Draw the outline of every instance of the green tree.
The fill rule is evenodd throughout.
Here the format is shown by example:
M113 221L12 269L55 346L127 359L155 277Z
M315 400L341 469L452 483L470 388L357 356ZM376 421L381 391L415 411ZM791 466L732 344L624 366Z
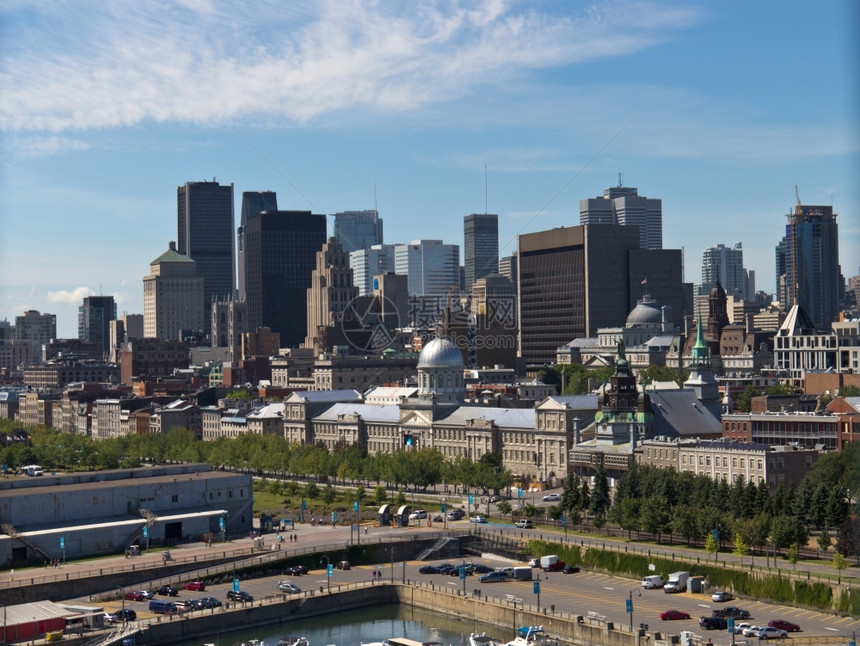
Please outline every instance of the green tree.
M787 553L787 558L796 571L796 563L800 560L799 547L797 543L792 543L789 547Z
M844 398L851 397L860 397L860 386L852 384L846 384L841 387L838 392L839 396Z
M826 528L822 530L817 539L817 543L819 548L822 552L826 553L832 544L832 540Z
M319 488L317 484L313 482L306 483L304 490L304 494L307 498L314 499L319 498Z
M327 484L322 493L322 498L326 505L331 505L335 500L337 496L337 492L331 484Z
M835 549L838 553L845 557L854 556L856 547L856 540L854 522L852 518L846 518L838 528Z
M652 364L639 372L638 378L640 383L647 382L647 383L662 382L675 382L680 388L689 376L689 369L685 369L679 373L677 370L666 366L660 366Z
M388 497L387 490L381 485L377 485L374 489L374 500L377 505L381 506L387 501Z
M743 562L743 557L747 554L748 550L747 545L741 536L740 532L736 532L734 536L733 543L733 547L732 554L741 558L741 565Z
M523 507L523 515L527 518L534 518L538 513L538 508L534 505L530 503L526 503Z
M673 533L678 534L685 538L688 545L695 539L700 536L699 530L696 518L697 516L697 510L689 505L677 505L672 512L672 518L671 525Z
M596 472L594 486L589 501L589 512L594 516L600 515L603 516L610 505L610 495L607 475L604 465L600 464Z
M501 516L504 517L512 512L512 507L510 503L506 500L502 500L497 503L497 508Z
M717 556L719 549L718 541L714 538L713 533L709 532L706 537L705 545L705 549L708 554L714 555L715 559L715 564L717 561Z
M846 558L842 554L838 552L835 552L831 562L832 566L836 569L840 576L843 569L847 568L849 564Z
M757 388L754 385L750 384L745 389L743 393L739 396L735 402L735 409L742 412L750 412L751 408L751 399L761 394Z
M661 535L669 530L669 519L668 506L665 500L659 497L650 497L645 499L641 509L642 521L642 526L643 530L656 536L659 544L662 536Z

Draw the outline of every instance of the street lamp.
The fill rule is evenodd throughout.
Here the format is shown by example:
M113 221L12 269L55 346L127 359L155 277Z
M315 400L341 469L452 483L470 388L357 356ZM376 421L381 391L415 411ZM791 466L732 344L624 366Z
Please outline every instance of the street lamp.
M116 590L119 590L120 597L122 604L122 620L124 626L126 622L125 603L124 590L122 586L117 586Z

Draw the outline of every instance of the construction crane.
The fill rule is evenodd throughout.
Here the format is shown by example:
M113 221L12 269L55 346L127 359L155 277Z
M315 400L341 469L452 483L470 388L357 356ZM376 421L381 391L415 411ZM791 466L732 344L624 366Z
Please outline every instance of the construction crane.
M799 197L799 192L798 187L795 183L796 204L795 211L795 215L798 216L802 214L802 205L801 201Z

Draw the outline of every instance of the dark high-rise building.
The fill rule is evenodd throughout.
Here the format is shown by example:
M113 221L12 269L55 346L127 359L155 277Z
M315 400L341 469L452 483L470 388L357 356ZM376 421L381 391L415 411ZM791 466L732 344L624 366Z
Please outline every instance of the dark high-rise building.
M498 237L498 214L488 214L471 214L464 217L464 288L466 292L470 291L475 280L493 273L497 273L499 260Z
M598 328L622 326L640 294L645 283L659 301L672 306L676 324L680 322L684 309L681 250L640 249L639 227L599 224L561 228L518 236L519 281L518 288L520 355L530 365L555 363L556 349L580 337L596 337Z
M374 245L383 245L383 220L379 218L377 210L366 210L362 211L347 211L334 214L333 236L339 242L344 252L348 253L362 249L367 249Z
M616 224L622 226L638 226L640 235L640 247L644 249L662 249L662 200L638 195L637 187L623 187L620 176L618 186L605 189L603 196L592 199L584 199L580 201L580 224Z
M839 263L838 240L838 226L831 206L798 204L793 213L789 214L786 227L785 296L784 310L788 310L797 303L807 314L817 330L828 331L839 312L844 292L844 282Z
M233 184L222 186L215 180L209 182L189 182L177 188L178 223L177 252L190 258L196 262L197 275L204 277L204 331L208 336L211 331L211 305L213 298L220 299L233 295L235 291L234 218Z
M113 296L93 296L84 298L83 305L78 308L78 339L85 342L99 344L103 356L110 350L109 346L110 336L110 322L116 319L116 305Z
M279 335L282 347L299 347L305 339L307 323L307 289L311 287L312 273L316 265L316 254L326 241L326 216L305 211L263 211L255 214L250 213L244 227L246 282L246 299L248 311L248 329L252 332L260 327L267 327Z
M237 285L239 300L246 299L246 281L245 272L246 268L245 247L245 230L247 221L250 215L255 215L265 211L277 211L277 202L276 193L271 191L263 191L253 192L247 191L242 194L242 205L240 225L237 231Z

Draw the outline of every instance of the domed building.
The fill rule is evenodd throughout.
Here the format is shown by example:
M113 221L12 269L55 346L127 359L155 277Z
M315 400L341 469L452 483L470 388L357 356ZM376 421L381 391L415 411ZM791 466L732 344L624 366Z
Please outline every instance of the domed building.
M417 366L418 378L418 397L424 399L431 399L436 403L461 403L465 396L464 371L465 365L462 353L458 347L449 339L442 337L437 337L426 344L420 353Z

